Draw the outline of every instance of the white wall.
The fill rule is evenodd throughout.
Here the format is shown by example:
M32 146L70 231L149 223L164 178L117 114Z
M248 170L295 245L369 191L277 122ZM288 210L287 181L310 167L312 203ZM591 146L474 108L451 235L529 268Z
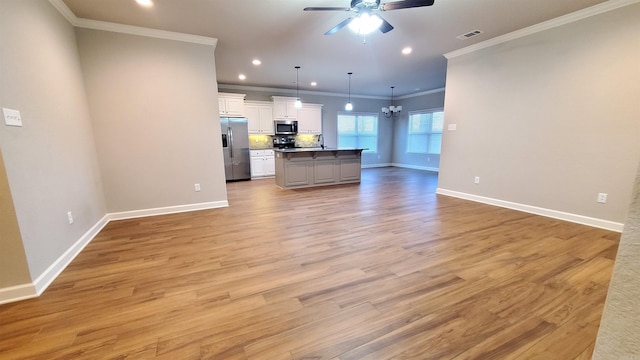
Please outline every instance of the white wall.
M0 290L31 283L31 280L27 260L23 245L19 227L4 165L1 149L0 150ZM3 296L0 295L0 303L3 303Z
M77 29L80 56L92 117L108 212L113 213L130 212L184 205L203 204L213 207L226 205L226 190L220 134L214 54L214 46L89 29ZM201 192L194 192L195 183L201 184Z
M46 1L36 0L4 1L0 2L0 90L0 106L20 110L24 127L10 127L0 124L0 145L3 153L7 176L32 280L37 282L63 254L104 216L106 210L87 101L85 94L73 27ZM72 211L74 223L69 225L66 211Z
M445 103L445 126L456 123L457 131L444 131L438 192L451 192L462 196L496 200L550 210L557 214L575 214L579 220L615 227L624 223L640 154L640 108L638 101L640 89L640 7L638 3L449 59ZM607 204L597 204L596 199L599 192L608 194ZM473 184L474 176L480 176L480 184Z
M0 194L4 204L13 199L13 206L2 206L3 226L0 244L5 260L0 267L0 303L37 295L44 290L109 219L224 206L227 202L218 116L217 87L214 56L215 40L201 38L194 42L77 28L46 0L0 0L0 106L21 111L24 127L0 126L0 147L8 185ZM74 223L68 224L67 211L72 212ZM194 183L201 184L201 192L194 192ZM9 219L11 215L17 219L17 229ZM190 36L169 36L185 40Z

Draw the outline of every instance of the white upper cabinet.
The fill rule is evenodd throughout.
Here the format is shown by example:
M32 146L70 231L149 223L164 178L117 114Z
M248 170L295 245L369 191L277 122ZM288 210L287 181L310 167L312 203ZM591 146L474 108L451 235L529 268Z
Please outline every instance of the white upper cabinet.
M274 134L273 111L273 106L271 102L250 101L246 101L244 104L245 113L248 120L248 132L252 134L259 134L272 135Z
M287 97L283 97L273 96L273 119L280 119L293 120L297 119L298 115L298 110L295 106L296 98Z
M298 134L322 134L322 105L318 104L306 104L304 102L302 108L298 109Z
M218 93L219 109L219 114L222 116L228 116L245 117L245 107L244 102L245 94L225 93Z

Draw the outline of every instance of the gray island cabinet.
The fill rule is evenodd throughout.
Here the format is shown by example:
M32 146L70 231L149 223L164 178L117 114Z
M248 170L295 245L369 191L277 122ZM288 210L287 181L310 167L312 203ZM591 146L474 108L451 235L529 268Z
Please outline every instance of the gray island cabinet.
M286 189L333 185L349 183L359 183L361 178L361 154L364 149L356 148L340 148L336 149L324 148L297 148L293 149L275 149L275 159L276 185L281 188Z

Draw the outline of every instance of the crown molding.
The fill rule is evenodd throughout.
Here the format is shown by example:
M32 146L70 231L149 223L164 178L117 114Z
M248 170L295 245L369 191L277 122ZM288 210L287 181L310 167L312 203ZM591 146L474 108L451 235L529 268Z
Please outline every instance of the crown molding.
M443 86L442 88L438 88L434 89L406 95L395 97L393 98L398 99L405 99L412 98L420 96L432 94L436 93L445 92L445 88Z
M453 58L506 42L520 38L540 32L584 19L629 5L640 2L640 0L609 0L609 1L586 8L569 14L534 25L478 43L444 54L447 59Z
M187 34L167 31L147 28L87 19L77 17L66 5L62 0L48 0L74 27L122 33L134 35L186 42L213 46L215 50L218 40L214 38Z
M218 85L219 89L225 89L249 91L274 92L285 94L291 94L295 97L296 89L275 88L244 85L224 84L220 83ZM326 92L303 90L299 90L299 93L309 95L331 96L336 97L347 97L348 93L340 93ZM397 99L404 99L446 91L444 87L417 93L396 97L393 98ZM383 96L361 95L351 93L351 98L386 100L390 100L391 96Z
M77 23L73 25L80 28L86 28L90 29L108 31L155 38L200 44L213 46L215 48L217 44L217 39L206 37L187 34L167 31L134 26L99 21L84 19L78 19Z
M295 98L296 90L294 89L280 88L266 87L243 85L225 84L219 83L218 85L219 89L245 90L249 91L276 92L284 94L292 94ZM337 93L316 91L304 90L299 90L299 94L314 95L328 96L341 97L345 97L349 95L346 93ZM352 92L351 97L371 99L387 99L387 97L364 95L354 95Z
M49 0L50 3L57 9L59 13L63 15L68 22L75 26L75 23L78 19L75 15L66 5L62 0Z

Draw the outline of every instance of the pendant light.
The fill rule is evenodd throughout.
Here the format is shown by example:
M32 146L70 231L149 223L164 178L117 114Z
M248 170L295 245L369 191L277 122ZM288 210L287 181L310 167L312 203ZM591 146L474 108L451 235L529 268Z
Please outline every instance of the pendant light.
M301 108L302 106L299 95L299 72L300 66L295 66L296 72L296 91L297 99L295 103L295 107L297 108Z
M353 110L353 106L350 99L351 78L352 73L353 72L350 72L348 73L349 77L349 95L348 102L345 106L345 110L347 111L351 111Z
M402 110L402 106L395 106L393 105L394 101L394 86L391 86L391 105L388 107L383 107L381 110L385 116L386 117L388 118L393 117L397 117Z

